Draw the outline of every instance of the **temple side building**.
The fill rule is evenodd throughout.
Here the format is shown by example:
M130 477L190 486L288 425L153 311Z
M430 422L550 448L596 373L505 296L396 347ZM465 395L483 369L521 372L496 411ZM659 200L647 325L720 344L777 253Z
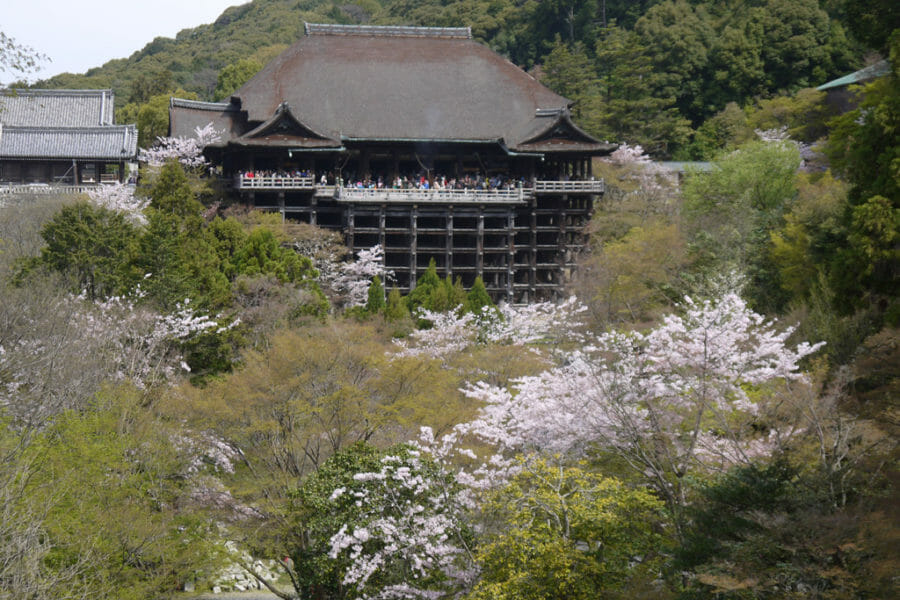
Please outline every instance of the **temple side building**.
M0 184L50 184L75 185L122 181L128 176L128 165L137 161L137 131L135 125L116 125L114 118L114 93L110 90L0 90Z
M526 301L558 294L585 241L583 228L604 185L592 177L592 158L610 153L616 145L599 141L580 129L570 118L571 103L471 37L469 28L378 27L306 24L305 36L273 61L223 103L171 99L170 134L190 137L195 129L212 123L222 139L204 152L234 183L234 190L246 203L341 232L352 251L382 244L387 267L397 275L393 286L408 292L433 258L441 275L459 276L467 288L480 275L495 300Z

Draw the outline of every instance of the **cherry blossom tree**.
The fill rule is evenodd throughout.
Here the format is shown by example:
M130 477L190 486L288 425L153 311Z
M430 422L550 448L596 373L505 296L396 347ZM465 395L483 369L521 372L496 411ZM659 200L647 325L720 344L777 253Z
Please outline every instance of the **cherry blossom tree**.
M335 559L343 555L349 560L342 582L357 589L360 599L434 599L447 597L470 586L476 575L467 539L464 504L457 495L458 487L452 474L427 454L415 448L401 448L382 457L379 471L358 473L353 478L357 484L351 489L341 487L334 490L329 500L336 501L348 493L359 510L353 523L346 523L331 537L329 557Z
M395 342L401 356L429 356L433 358L444 358L477 345L493 344L523 346L527 345L536 346L543 345L554 347L564 341L580 341L580 316L586 309L574 296L562 302L543 302L524 305L502 304L496 308L484 307L479 314L465 313L460 309L444 312L419 309L416 314L419 319L430 322L431 327L414 331L406 338Z
M21 422L39 425L48 417L62 410L76 407L94 393L104 381L130 381L139 388L144 389L170 381L176 373L190 371L179 350L183 343L203 333L222 332L235 326L237 322L221 324L214 318L194 310L188 300L177 305L173 312L161 315L140 302L142 294L139 289L129 297L115 297L93 303L82 296L68 295L50 298L46 302L21 305L15 320L4 323L0 330L0 406Z
M195 127L195 136L190 138L180 137L158 137L155 145L149 149L142 149L140 153L140 160L151 166L158 167L170 160L176 160L189 169L197 169L205 167L209 164L202 152L206 146L221 140L221 135L210 121L205 127Z
M365 306L368 298L369 287L374 277L378 276L384 283L393 279L393 271L385 267L383 247L379 244L367 249L358 251L356 260L341 264L336 273L334 273L330 282L331 287L346 298L345 303L347 307Z
M142 212L149 204L149 199L135 196L134 186L118 183L106 184L92 188L87 193L90 200L99 207L125 214L133 222L139 224L146 224L146 219Z
M620 180L628 180L635 184L635 188L627 192L626 197L639 198L648 206L669 206L678 187L677 175L659 163L652 160L640 145L621 144L612 154L602 160L616 168Z
M651 483L676 517L685 503L682 479L690 471L726 468L772 451L792 431L760 430L767 422L760 418L762 387L802 379L798 362L822 346L803 343L792 349L787 344L792 328L780 329L746 307L746 303L734 293L715 300L696 303L686 298L684 314L667 316L659 327L647 333L604 333L583 348L567 354L564 364L534 376L520 378L509 388L476 383L466 388L466 395L486 403L478 419L457 428L460 433L473 434L507 452L546 452L578 455L595 446L615 453Z

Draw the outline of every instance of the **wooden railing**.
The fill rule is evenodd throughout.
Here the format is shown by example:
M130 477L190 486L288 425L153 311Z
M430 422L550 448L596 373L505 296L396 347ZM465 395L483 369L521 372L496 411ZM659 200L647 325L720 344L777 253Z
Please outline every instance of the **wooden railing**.
M558 193L576 193L599 194L604 192L604 180L568 181L544 180L536 180L533 187L535 193L545 193L549 192Z
M456 204L461 203L484 204L523 204L530 195L529 190L520 188L491 190L445 190L431 189L427 190L415 189L365 189L344 187L338 189L337 200L343 202L372 203L421 203Z
M234 185L235 189L243 190L250 189L281 189L310 190L315 188L314 178L310 176L305 177L293 176L265 175L267 176L255 175L251 176L245 175L236 175Z
M0 184L0 194L39 195L71 195L85 193L90 190L97 188L99 184L68 185L46 184L16 184L6 185Z
M570 181L537 180L523 188L488 190L443 190L397 189L387 188L375 189L348 187L323 186L317 185L313 177L267 175L263 176L259 175L250 176L242 174L234 177L234 188L238 190L315 190L317 196L334 196L348 201L369 202L468 202L519 203L531 198L533 194L550 193L585 194L602 194L605 189L603 180Z

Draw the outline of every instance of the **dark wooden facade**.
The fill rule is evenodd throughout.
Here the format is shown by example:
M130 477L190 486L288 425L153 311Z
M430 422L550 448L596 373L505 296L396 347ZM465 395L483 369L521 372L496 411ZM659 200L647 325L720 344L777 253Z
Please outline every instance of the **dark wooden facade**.
M407 292L433 258L441 274L459 276L467 287L480 275L494 298L522 302L558 293L584 242L583 228L603 187L591 174L591 158L609 153L615 146L592 138L571 121L568 102L501 57L471 39L468 29L354 27L307 25L307 35L261 71L225 103L207 103L172 99L171 134L186 135L212 121L224 140L205 149L244 200L260 208L280 211L287 217L342 231L348 247L355 250L383 244L386 266L396 273L394 285Z
M122 181L127 177L127 166L137 162L137 131L135 125L114 125L114 96L111 90L7 90L0 93L0 182L7 185L40 183L45 184L75 185Z

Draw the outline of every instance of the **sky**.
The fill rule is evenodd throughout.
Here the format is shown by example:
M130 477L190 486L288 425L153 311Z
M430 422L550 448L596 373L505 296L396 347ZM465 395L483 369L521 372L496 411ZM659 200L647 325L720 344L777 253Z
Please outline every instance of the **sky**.
M111 59L126 58L159 36L172 38L183 29L214 22L228 6L243 4L249 0L139 0L132 2L105 0L3 0L0 12L0 31L17 42L49 57L51 61L43 61L41 70L26 76L29 81L48 78L63 72L82 73L91 68L100 66ZM0 83L5 84L22 78L8 72L0 72Z

